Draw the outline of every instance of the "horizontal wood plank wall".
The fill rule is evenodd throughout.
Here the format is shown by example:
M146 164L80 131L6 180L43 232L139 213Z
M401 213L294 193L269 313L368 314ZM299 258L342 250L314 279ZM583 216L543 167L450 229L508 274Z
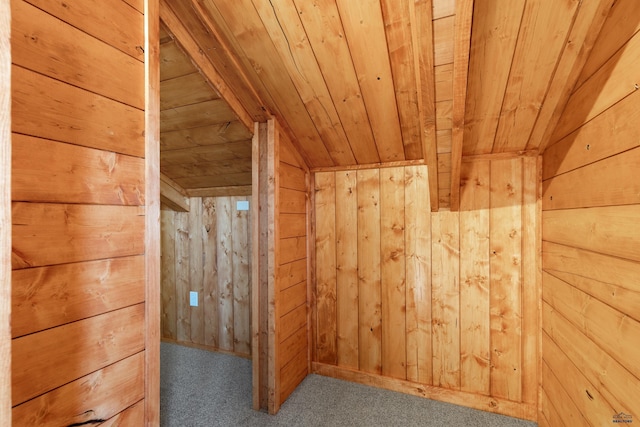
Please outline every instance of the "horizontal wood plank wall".
M251 240L250 211L237 210L237 202L250 200L250 196L189 198L190 212L178 212L167 209L161 210L161 253L162 261L161 324L163 340L247 356L251 355L250 268ZM198 292L198 306L190 306L190 291Z
M314 368L316 372L527 419L535 419L537 404L537 347L538 335L536 277L539 262L535 240L537 217L537 158L516 158L504 160L483 160L463 163L460 212L430 212L427 166L417 166L338 172L315 173L315 307L316 327Z
M276 209L277 266L276 279L276 372L278 376L279 392L277 408L284 402L302 380L307 376L309 369L307 286L307 224L308 174L299 159L286 135L277 129L278 157L278 165Z
M640 93L633 87L640 77L639 67L628 65L640 57L640 4L632 0L621 0L615 4L588 61L579 87L575 90L555 132L556 138L544 153L542 214L543 294L542 378L543 398L541 405L540 422L546 425L581 425L598 426L637 421L640 417L640 353L637 344L640 334L640 193L638 169L640 162L640 132L637 122L640 111Z
M145 203L145 124L144 15L123 1L112 1L107 14L90 2L73 0L61 7L56 2L12 0L12 193L12 384L13 423L17 425L76 425L128 419L141 426L144 419L145 377ZM127 28L115 36L114 26Z

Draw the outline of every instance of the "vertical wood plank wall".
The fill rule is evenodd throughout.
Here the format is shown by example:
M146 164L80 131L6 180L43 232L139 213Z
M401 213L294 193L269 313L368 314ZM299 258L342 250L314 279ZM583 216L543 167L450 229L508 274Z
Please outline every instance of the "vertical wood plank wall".
M633 0L619 0L613 7L556 129L551 146L544 152L542 215L543 234L542 391L539 421L540 426L585 425L592 426L634 424L640 420L640 349L637 344L640 337L640 149L640 93L637 89L640 73L640 4Z
M229 352L243 356L251 355L251 326L250 297L251 275L250 263L251 253L251 225L250 211L237 211L237 202L250 200L250 196L190 198L190 212L181 212L165 209L161 211L162 271L162 291L161 320L162 336L164 340ZM198 291L198 307L189 305L189 291Z
M11 196L10 192L11 174L11 89L11 51L10 47L11 17L10 0L0 0L0 224L9 224L11 219ZM10 321L11 299L11 255L10 251L11 233L10 228L5 226L0 229L0 425L11 425L11 344Z
M301 162L295 154L286 134L276 127L277 173L277 195L275 201L276 229L275 236L277 240L276 247L275 313L276 319L276 396L278 408L309 372L307 285L307 233L308 223L307 214L308 174Z
M113 1L107 9L82 1L60 2L12 0L12 269L12 416L14 425L73 425L126 420L133 426L145 423L145 194L145 135L144 2Z
M538 217L537 160L534 156L513 159L464 162L462 169L460 212L430 212L427 167L421 166L316 173L314 202L316 223L315 354L314 370L320 373L528 419L535 419L537 403L538 299L536 276L539 260L536 254L536 226Z

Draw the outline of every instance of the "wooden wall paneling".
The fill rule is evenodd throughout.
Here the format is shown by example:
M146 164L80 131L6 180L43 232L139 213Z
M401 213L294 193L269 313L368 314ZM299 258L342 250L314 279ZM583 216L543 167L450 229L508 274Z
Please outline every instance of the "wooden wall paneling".
M332 165L333 161L326 146L321 139L316 127L283 63L279 59L279 55L273 43L264 44L260 42L270 36L251 0L241 0L233 5L221 2L204 1L201 16L208 17L220 27L224 26L229 39L233 39L235 43L233 54L243 62L243 69L249 71L249 86L255 87L268 108L280 117L280 125L295 136L295 142L308 163L312 160L319 165Z
M107 10L98 15L92 16L92 20L86 18L101 4L99 0L81 1L74 1L71 7L60 2L50 2L46 0L26 0L31 4L70 24L86 33L91 35L107 44L124 52L140 61L144 61L144 21L143 9L130 8L125 1L117 2Z
M14 2L12 30L13 63L56 79L121 102L141 110L145 109L144 86L145 76L143 63L46 12L23 1ZM120 5L119 9L124 14L134 15L130 18L139 28L144 28L138 14L132 10L127 11ZM138 43L144 43L141 38ZM122 17L118 21L126 19Z
M144 350L145 344L144 335L145 312L144 303L89 318L82 322L75 322L15 339L12 348L12 364L14 368L12 378L12 401L14 406L26 401L92 372L114 363L130 355ZM36 347L40 351L32 351Z
M335 211L336 243L336 295L337 317L337 365L355 369L359 368L358 319L359 294L358 289L358 228L357 217L358 213L357 180L355 171L346 171L344 172L336 172Z
M106 150L140 157L144 157L144 112L118 102L14 65L12 69L13 80L12 85L12 128L14 132ZM85 117L92 117L90 121Z
M494 144L493 152L517 151L525 149L554 73L564 48L579 6L579 2L567 2L558 4L527 2L524 9L519 36L502 105L502 109Z
M233 238L231 197L219 198L216 208L217 220L217 228L219 247L217 253L219 313L220 317L219 330L219 345L222 350L233 351L234 347L234 339L233 268Z
M465 111L465 130L463 150L464 155L491 153L496 133L502 100L504 96L520 27L525 1L510 2L510 7L495 7L487 2L476 2L474 9L473 33L471 40L467 105ZM490 80L485 81L480 78L484 74L493 76ZM495 61L498 56L504 60Z
M639 7L638 3L631 0L614 1L612 7L609 3L609 13L605 15L606 19L599 33L596 41L576 83L576 87L579 87L603 65L607 62L614 52L616 52L628 42L640 29L640 20L638 20Z
M233 264L233 301L234 323L233 327L234 339L234 352L239 353L250 354L250 294L249 289L251 277L250 278L249 251L250 242L249 227L249 211L239 211L236 209L238 201L248 199L245 197L232 197L232 220L233 240L232 244Z
M541 349L541 324L542 276L541 241L542 237L541 226L541 183L542 157L523 157L522 192L522 329L521 335L522 349L522 401L538 405L539 383L539 368Z
M431 221L432 229L432 325L433 385L451 389L460 389L460 296L459 273L460 258L459 249L459 213L443 211L432 215Z
M189 342L202 345L205 343L204 334L205 327L204 308L204 292L203 273L204 269L203 252L203 237L204 232L203 219L202 201L197 199L190 203L190 210L188 214L189 221L188 238L188 247L189 265L188 272L189 284L188 289L182 289L188 296L190 301L190 292L197 292L197 306L192 306L189 302L190 330Z
M189 267L190 263L189 250L189 241L188 237L189 229L189 217L188 213L175 213L176 270L176 277L175 281L176 285L177 322L177 341L189 342L191 334L190 329L191 318L189 308Z
M640 184L637 179L637 166L640 162L640 148L635 148L621 155L613 156L555 177L543 183L543 206L544 210L563 209L568 209L580 207L593 207L640 203Z
M276 2L269 4L257 1L252 1L253 5L259 13L263 23L278 51L279 55L304 103L335 165L347 165L355 162L355 157L349 146L343 143L348 139L328 90L301 21L300 17L294 7L287 7L286 2ZM297 44L290 44L289 40L299 40Z
M602 28L607 19L608 12L616 1L606 0L605 1L580 3L562 53L552 79L551 79L547 93L528 141L526 149L530 150L538 148L539 152L544 152L551 138L552 133L559 120L573 89L579 85L578 78L588 59L594 56L592 50Z
M145 395L144 384L144 352L141 352L75 380L58 388L47 394L39 396L13 408L12 412L14 425L22 425L55 426L90 423L96 420L106 420L120 413L143 399ZM82 399L76 398L83 395Z
M0 172L0 222L4 224L11 224L11 88L11 44L10 39L11 25L11 8L9 0L0 0ZM11 425L11 314L11 231L8 227L1 227L0 232L0 424Z
M108 206L72 204L49 204L14 202L12 206L12 234L13 238L12 261L14 269L64 263L142 254L144 250L144 235L145 231L143 209L137 206ZM62 246L59 242L68 242Z
M565 210L543 211L542 216L543 223L542 236L543 241L549 241L569 246L636 261L640 261L640 227L637 220L640 214L640 205L628 205L624 206L612 206Z
M565 112L560 119L551 139L553 143L564 137L588 121L609 108L621 99L636 91L635 85L638 80L638 71L640 67L640 33L636 33L623 48L619 50L595 73L581 86L573 92L565 108Z
M632 374L636 379L640 377L640 367L635 363L637 359L639 350L624 345L628 337L636 335L640 329L640 322L609 306L550 274L544 271L543 276L544 283L543 294L544 300L562 315L591 340L612 356ZM610 328L610 325L616 325L616 328Z
M211 37L211 32L206 29L191 7L185 3L161 0L160 17L171 33L174 34L190 57L221 96L226 101L242 123L249 130L253 129L254 121L265 121L264 111L260 109L261 102L246 83L245 77L234 62L228 59L228 50L220 44L219 37ZM180 7L187 7L188 13L181 13L179 17L174 10L180 11ZM218 70L212 63L221 64L230 63L234 65L222 67ZM230 78L232 76L242 76L242 79ZM206 34L206 38L202 38L202 34Z
M360 92L358 80L340 18L338 7L332 3L325 2L322 8L317 7L299 0L294 2L330 94L333 100L344 100L344 102L334 102L355 158L358 163L373 163L381 161L373 134L369 126L361 125L369 122L364 101L361 96L352 96Z
M171 210L163 210L161 212L161 270L161 316L162 320L161 325L162 337L177 340L177 308L176 267L177 263L176 258L176 235L174 226L175 220L175 212Z
M359 369L365 372L378 374L382 373L382 327L381 298L380 217L380 179L378 170L357 170L358 230L358 240L357 251L359 271L358 287L359 291Z
M379 155L382 162L400 160L405 159L402 133L400 127L399 113L396 101L394 85L394 77L392 73L384 24L381 7L379 1L369 0L357 2L338 0L337 4L356 74ZM385 53L371 56L370 51Z
M405 168L405 207L404 211L405 219L406 295L406 343L407 365L407 380L431 385L433 376L432 363L431 302L431 218L429 211L429 180L427 167L410 166Z
M546 180L556 176L605 159L637 147L640 139L640 129L633 123L640 119L640 92L635 92L617 103L608 110L606 114L599 115L569 135L546 149L544 158L542 178ZM606 175L604 179L612 179ZM588 188L585 184L582 188Z
M460 338L461 390L490 395L490 386L491 357L489 320L490 316L490 231L490 160L462 163L460 199Z
M380 170L380 271L382 330L382 375L403 379L407 377L406 333L406 296L405 225L405 179L404 168L386 168Z
M336 174L332 172L315 174L316 244L316 264L315 268L316 280L316 310L318 319L323 319L316 326L316 357L319 362L337 364L337 352L336 297Z
M130 425L142 425L145 421L145 405L146 400L142 400L118 414L101 424L101 426L106 427L122 427Z
M490 229L490 313L491 373L491 395L521 402L522 389L522 279L522 160L497 160L491 162Z
M202 220L204 231L202 236L203 244L203 289L204 295L203 299L204 309L204 345L219 348L219 314L220 306L218 296L218 276L217 253L218 246L217 217L217 199L208 197L202 199Z
M636 280L640 272L640 263L617 257L605 255L599 253L545 241L542 245L545 271L624 313L640 322L640 287Z
M415 6L408 1L395 2L391 1L383 1L381 3L392 74L395 91L395 95L402 135L405 159L418 159L423 157L423 153L420 122L414 119L419 116L418 99L418 93L415 89L417 68L413 61L418 57L414 52L415 47L412 38L412 26L416 25L415 19ZM407 43L407 39L413 42Z
M12 134L12 165L14 172L12 182L12 197L14 201L86 203L118 205L140 205L145 203L144 188L144 159L27 136L18 134Z
M545 391L548 396L548 405L542 406L552 406L560 419L561 425L589 425L588 421L584 418L584 414L580 412L568 393L563 387L561 380L551 370L547 364L543 361L541 374L542 382L545 386ZM560 408L555 408L556 404Z
M544 335L556 345L581 371L588 380L606 400L617 409L615 413L623 412L632 415L634 405L640 392L640 385L618 361L585 335L552 307L546 303L543 307L544 313ZM548 349L548 345L544 345L545 355Z
M13 338L33 333L143 302L145 297L144 257L134 256L68 264L63 264L12 271L12 334Z
M183 212L189 212L189 198L186 191L178 184L163 173L160 173L160 191L161 203L173 210Z

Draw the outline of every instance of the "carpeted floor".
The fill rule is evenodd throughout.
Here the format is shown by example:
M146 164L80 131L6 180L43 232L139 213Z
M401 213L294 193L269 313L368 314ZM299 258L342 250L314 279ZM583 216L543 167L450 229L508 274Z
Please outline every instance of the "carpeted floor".
M161 344L161 425L168 427L230 426L412 426L427 427L431 426L534 427L534 423L407 395L316 375L309 375L284 404L276 417L252 410L251 387L251 361L246 359L165 343Z

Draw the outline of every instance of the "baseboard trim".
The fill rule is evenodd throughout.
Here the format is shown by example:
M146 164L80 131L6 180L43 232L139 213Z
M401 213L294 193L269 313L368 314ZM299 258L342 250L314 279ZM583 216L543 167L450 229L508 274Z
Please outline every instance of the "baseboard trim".
M460 391L441 388L423 384L367 373L346 368L342 368L331 365L313 362L312 371L316 374L363 384L444 402L532 421L537 421L537 408L534 404L510 401L489 396Z

